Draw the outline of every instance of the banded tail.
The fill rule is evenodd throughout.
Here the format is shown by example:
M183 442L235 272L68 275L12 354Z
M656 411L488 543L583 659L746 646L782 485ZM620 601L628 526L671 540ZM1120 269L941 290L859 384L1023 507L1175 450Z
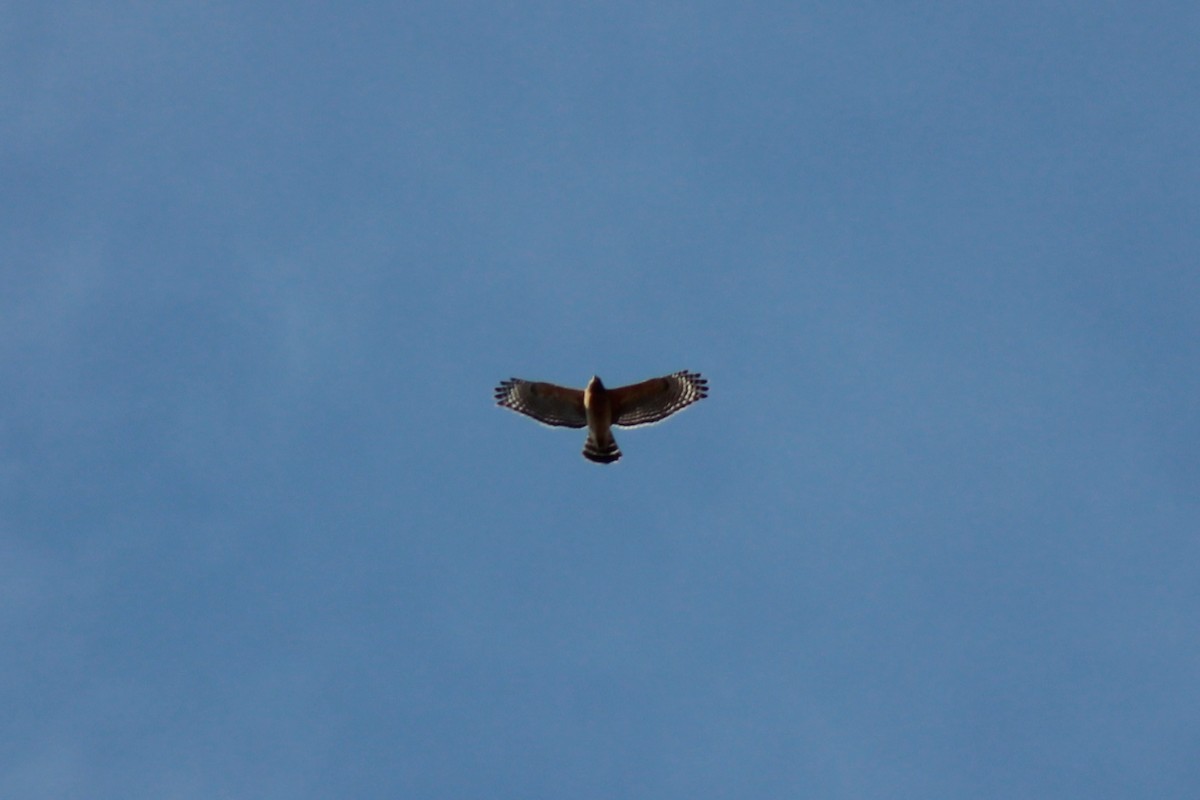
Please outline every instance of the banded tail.
M598 441L594 433L589 432L583 451L583 456L594 462L607 464L617 461L622 456L615 439L609 431L602 441Z

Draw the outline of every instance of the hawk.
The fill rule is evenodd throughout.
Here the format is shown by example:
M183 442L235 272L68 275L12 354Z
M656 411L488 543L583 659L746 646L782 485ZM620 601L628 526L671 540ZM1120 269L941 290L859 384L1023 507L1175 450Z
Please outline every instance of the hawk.
M631 427L656 423L707 396L707 381L699 374L687 370L637 383L611 389L606 388L598 376L593 376L584 390L513 378L501 382L494 391L498 405L529 416L547 425L589 429L583 452L584 457L594 462L608 464L622 457L612 433L611 426Z

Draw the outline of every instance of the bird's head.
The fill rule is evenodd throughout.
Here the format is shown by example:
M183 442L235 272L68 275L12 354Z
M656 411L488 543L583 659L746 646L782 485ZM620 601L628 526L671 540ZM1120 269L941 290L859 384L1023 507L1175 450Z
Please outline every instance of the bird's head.
M604 388L600 378L597 376L593 375L590 380L586 388L591 391L595 391Z

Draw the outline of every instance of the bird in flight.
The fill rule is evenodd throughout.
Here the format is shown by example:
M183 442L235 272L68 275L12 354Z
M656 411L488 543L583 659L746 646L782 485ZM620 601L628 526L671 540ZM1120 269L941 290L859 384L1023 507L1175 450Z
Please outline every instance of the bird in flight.
M584 390L513 378L501 382L495 389L495 398L498 405L529 416L546 425L589 429L583 452L584 457L594 462L609 464L622 457L612 433L611 426L632 427L656 423L707 396L707 381L699 374L687 370L633 384L609 389L604 386L599 377L593 376Z

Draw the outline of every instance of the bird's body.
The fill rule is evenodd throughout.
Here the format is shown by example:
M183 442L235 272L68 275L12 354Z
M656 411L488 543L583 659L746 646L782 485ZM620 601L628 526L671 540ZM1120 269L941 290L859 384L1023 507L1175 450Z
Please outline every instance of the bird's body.
M611 463L622 457L611 431L613 414L610 394L598 377L593 376L584 391L584 404L589 432L583 451L585 458L600 463Z
M612 426L630 427L655 423L707 396L707 381L697 373L684 371L613 389L606 388L598 376L593 376L583 391L544 382L532 382L514 378L503 382L495 389L495 397L499 405L529 416L547 425L589 429L582 455L590 460L600 463L613 463L622 456L612 433Z

